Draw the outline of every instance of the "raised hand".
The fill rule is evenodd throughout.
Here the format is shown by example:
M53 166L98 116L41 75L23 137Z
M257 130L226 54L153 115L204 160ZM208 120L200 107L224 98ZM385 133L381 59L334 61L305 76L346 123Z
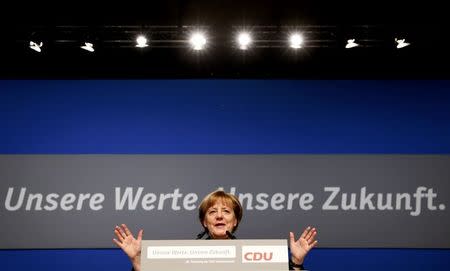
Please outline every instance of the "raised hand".
M295 240L294 233L290 231L290 240L291 260L296 264L303 264L304 259L308 253L318 242L315 238L317 234L316 229L308 226L303 232L298 240Z
M140 264L141 244L143 233L142 229L139 231L136 239L131 232L125 224L121 224L121 226L116 226L114 230L115 236L116 234L117 239L113 238L113 242L125 252L130 259L136 271L140 270Z

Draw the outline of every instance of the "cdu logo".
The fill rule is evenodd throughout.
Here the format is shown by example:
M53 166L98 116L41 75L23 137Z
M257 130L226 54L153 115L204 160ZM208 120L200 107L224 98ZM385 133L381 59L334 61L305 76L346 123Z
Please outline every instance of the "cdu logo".
M274 246L268 245L270 246L263 245L259 246L255 246L242 246L242 263L287 263L288 259L288 251L287 246L280 246L272 245Z
M271 261L273 257L273 252L248 252L243 255L245 260L250 261L256 262L257 261Z

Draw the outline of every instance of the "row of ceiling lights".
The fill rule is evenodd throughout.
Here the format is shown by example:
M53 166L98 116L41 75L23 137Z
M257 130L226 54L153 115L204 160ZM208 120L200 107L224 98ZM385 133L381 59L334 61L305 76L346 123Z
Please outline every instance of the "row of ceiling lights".
M192 49L197 51L202 50L206 47L207 39L204 33L200 32L196 32L191 35L189 42ZM250 32L242 32L237 35L236 40L239 49L244 50L251 48L253 40ZM289 47L293 49L298 49L302 48L304 40L303 36L299 33L292 33L289 37ZM148 47L148 39L142 35L137 37L135 46L139 48L143 48ZM34 41L30 41L29 45L30 49L38 52L42 52L43 42L38 43ZM405 39L401 39L395 38L396 48L400 49L410 45ZM94 52L95 51L93 42L85 42L80 48L90 52ZM345 48L349 49L360 46L355 39L348 39Z

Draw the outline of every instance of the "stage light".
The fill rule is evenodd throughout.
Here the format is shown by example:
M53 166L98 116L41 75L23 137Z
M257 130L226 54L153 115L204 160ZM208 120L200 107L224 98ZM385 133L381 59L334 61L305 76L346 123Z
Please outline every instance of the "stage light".
M38 44L32 41L30 41L29 46L29 48L37 52L41 52L41 47L43 46L43 42L41 42Z
M295 34L291 34L289 39L290 43L290 47L294 49L298 49L302 47L303 42L303 38L302 35L298 33L293 33Z
M143 48L148 46L146 37L141 35L142 36L138 36L136 40L137 44L136 43L136 47Z
M406 39L399 39L395 38L395 40L397 43L397 44L396 48L399 49L403 48L410 45L410 43L408 43L404 40Z
M252 40L250 34L246 32L243 32L239 34L237 39L239 46L240 49L243 50L247 50L250 45L252 42Z
M81 46L81 48L85 50L90 52L94 52L96 50L93 48L93 44L88 42L85 42L85 45Z
M359 46L359 44L355 42L355 39L348 39L345 48L350 49L348 48L353 48Z
M190 42L193 50L200 50L204 49L205 45L206 45L207 41L204 34L200 32L196 32L191 35Z

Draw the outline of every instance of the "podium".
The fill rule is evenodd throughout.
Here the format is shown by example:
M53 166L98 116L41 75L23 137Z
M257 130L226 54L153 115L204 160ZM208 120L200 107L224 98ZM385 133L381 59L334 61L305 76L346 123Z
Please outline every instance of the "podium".
M190 271L286 271L289 269L288 260L288 251L287 240L281 239L244 239L240 240L142 240L141 263L141 271L173 271L175 270Z

